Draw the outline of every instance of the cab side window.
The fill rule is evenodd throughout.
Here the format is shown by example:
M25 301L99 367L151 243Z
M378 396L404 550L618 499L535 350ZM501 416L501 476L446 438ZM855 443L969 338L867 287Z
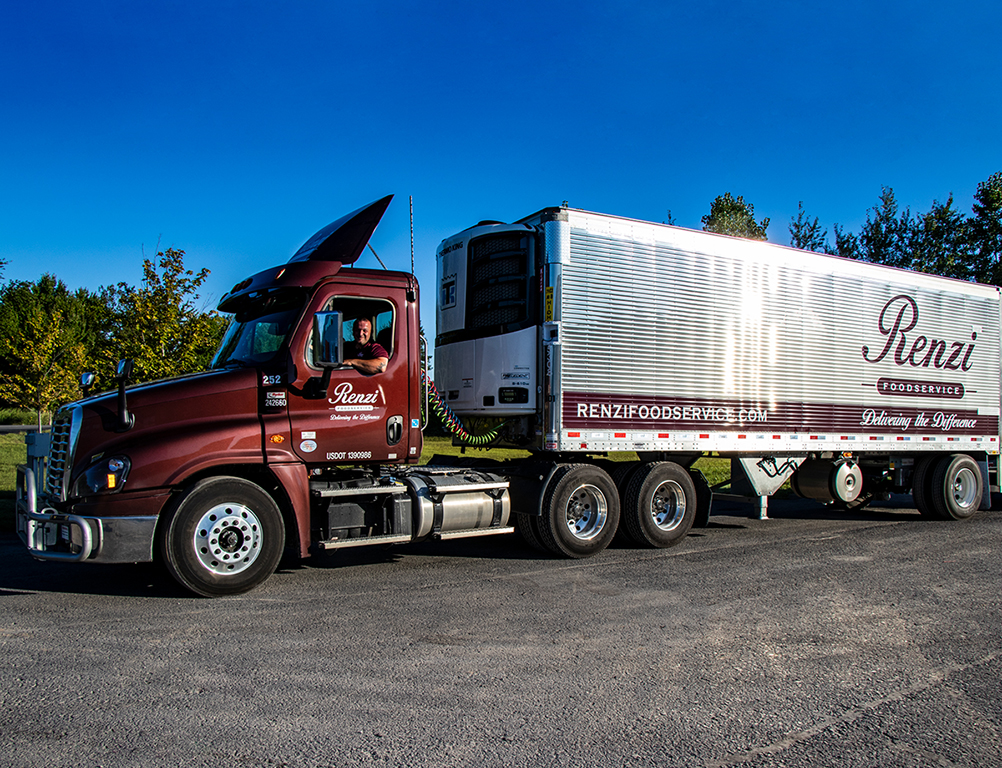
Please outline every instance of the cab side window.
M354 340L354 330L357 320L368 320L371 328L371 341L376 342L384 348L389 359L393 357L394 348L394 313L392 304L384 300L366 299L351 297L335 297L325 304L322 310L341 312L343 321L342 334L343 347L347 350L352 348ZM315 358L311 347L308 353L311 362Z

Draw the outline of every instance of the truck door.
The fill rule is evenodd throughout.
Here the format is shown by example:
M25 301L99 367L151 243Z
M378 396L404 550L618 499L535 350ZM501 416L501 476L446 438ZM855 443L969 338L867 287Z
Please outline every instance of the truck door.
M324 372L313 363L312 343L307 337L302 348L303 360L297 363L297 382L290 388L289 407L293 448L303 461L312 464L351 464L369 462L392 462L406 458L408 450L408 389L406 357L407 348L403 341L403 316L391 300L351 296L336 296L311 309L341 312L343 319L343 340L346 350L353 340L354 321L360 318L369 320L372 330L372 339L387 351L388 360L385 372L366 375L349 366L331 370L329 385L321 392L318 386ZM309 326L312 317L306 316L303 325Z

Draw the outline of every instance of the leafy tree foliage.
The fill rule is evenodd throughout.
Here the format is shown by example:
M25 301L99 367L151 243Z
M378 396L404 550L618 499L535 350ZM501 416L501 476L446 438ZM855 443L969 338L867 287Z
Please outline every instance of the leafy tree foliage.
M1002 286L1002 172L997 172L978 185L973 206L973 217L970 223L970 243L975 274L979 281Z
M209 270L204 268L197 273L184 267L184 251L171 248L157 254L156 260L143 259L144 278L139 288L122 283L109 291L116 333L109 346L116 358L130 358L135 362L134 381L144 381L203 370L207 367L226 327L226 321L214 312L205 312L197 308L198 290L209 274Z
M790 243L793 247L818 252L828 252L829 248L827 240L827 230L823 230L816 216L811 222L804 209L803 203L801 200L798 204L798 213L796 218L791 218L789 229L791 239Z
M750 203L746 203L741 195L736 198L728 192L717 197L711 204L710 213L702 217L703 228L705 231L758 240L767 240L767 228L770 221L768 217L763 219L761 223L756 222L754 216L754 206Z
M833 228L835 235L835 245L833 249L826 251L831 254L846 258L857 259L861 258L861 250L858 237L854 233L845 231L839 224L835 224Z
M953 198L951 194L944 205L935 200L929 213L918 215L910 222L909 243L911 255L910 267L915 270L967 280L977 278L971 258L970 224L964 215L953 207Z
M4 286L0 294L0 398L16 407L36 411L38 427L42 427L42 414L56 405L79 396L78 378L84 367L86 358L86 324L80 310L82 294L72 295L63 282L46 273L37 282L17 281Z
M866 220L859 235L860 255L863 260L898 267L912 267L912 256L910 248L911 216L909 208L900 213L892 188L884 187L877 205L867 212Z

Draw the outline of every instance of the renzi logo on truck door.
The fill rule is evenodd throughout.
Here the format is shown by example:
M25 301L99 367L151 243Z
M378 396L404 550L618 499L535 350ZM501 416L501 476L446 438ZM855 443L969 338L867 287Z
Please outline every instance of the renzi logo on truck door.
M380 418L385 406L385 397L381 387L377 387L375 391L369 392L355 392L351 382L341 382L334 388L332 396L327 399L331 407L330 421L335 422L362 421L372 421Z

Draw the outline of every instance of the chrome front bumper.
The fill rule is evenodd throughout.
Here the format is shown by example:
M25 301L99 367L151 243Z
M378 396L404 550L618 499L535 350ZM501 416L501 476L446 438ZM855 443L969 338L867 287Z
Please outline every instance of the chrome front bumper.
M75 562L87 561L112 563L145 562L152 560L152 547L157 516L105 517L88 517L62 512L50 507L39 508L39 500L34 469L26 465L18 465L17 470L16 501L16 526L18 534L32 556L39 559Z

